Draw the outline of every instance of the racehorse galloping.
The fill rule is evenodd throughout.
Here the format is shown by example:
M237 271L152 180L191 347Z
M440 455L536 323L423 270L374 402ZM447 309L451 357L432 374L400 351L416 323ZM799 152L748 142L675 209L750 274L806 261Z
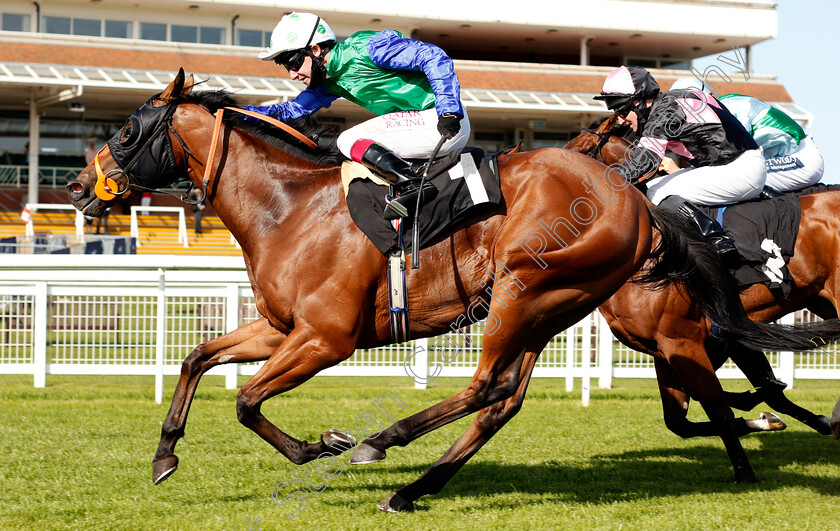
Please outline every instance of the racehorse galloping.
M757 348L805 348L814 332L749 323L736 299L726 294L727 278L709 245L689 232L682 219L653 206L598 163L574 152L554 149L507 156L499 161L504 202L490 214L422 251L427 267L407 272L413 338L441 334L461 315L473 322L486 317L494 324L485 330L481 357L472 381L464 391L385 430L376 443L401 444L470 413L483 410L476 422L484 422L488 406L504 408L523 393L537 356L552 337L595 309L639 270L659 241L657 266L648 273L649 280L667 282L671 276L680 279L717 323ZM208 200L241 246L261 319L197 347L184 362L154 461L153 480L158 484L178 467L174 447L183 434L188 411L201 375L218 364L268 360L237 394L237 418L297 465L311 461L323 453L339 453L348 436L326 432L316 444L298 440L281 431L259 412L263 401L296 387L322 370L348 358L356 350L390 343L389 309L384 257L353 223L343 197L338 160L334 153L308 152L288 143L281 149L240 127L225 126L208 188ZM212 111L233 101L219 93L192 94L181 70L170 85L140 109L68 188L72 203L86 215L99 216L120 197L96 196L107 177L111 191L121 193L131 187L161 188L183 175L200 187L214 122ZM714 415L741 480L754 478L728 412ZM596 187L601 197L615 196L604 208L589 199L592 209L571 210ZM500 290L485 298L497 276L521 289L507 298ZM572 229L559 226L571 218L581 222ZM130 163L122 168L114 158L114 151ZM712 289L694 292L703 282ZM140 171L158 164L159 172ZM540 232L543 221L552 233Z
M718 367L729 357L735 361L759 391L753 394L726 394L729 405L748 410L763 401L778 411L791 415L822 434L832 433L828 417L814 414L792 403L784 396L782 388L765 384L774 378L772 369L764 356L735 342L716 339L711 332L710 323L693 309L692 304L671 287L658 291L653 291L631 281L599 308L618 340L634 349L656 356L655 364L662 397L666 426L682 437L714 435L714 428L705 423L693 423L687 420L689 395L669 365L661 360L693 353L709 352ZM767 323L793 311L807 308L824 319L837 318L840 299L840 238L840 223L835 206L840 198L839 191L827 191L800 197L801 217L794 255L787 266L794 280L791 295L785 300L776 299L765 285L756 284L741 292L741 299L750 319ZM614 132L616 118L614 114L594 129L585 129L564 148L588 154L610 165L624 163L632 148L629 143Z

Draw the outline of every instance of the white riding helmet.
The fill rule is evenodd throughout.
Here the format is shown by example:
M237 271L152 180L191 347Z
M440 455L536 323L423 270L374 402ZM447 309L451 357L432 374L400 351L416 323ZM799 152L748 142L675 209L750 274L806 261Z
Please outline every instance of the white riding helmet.
M687 89L694 89L708 94L712 94L710 87L703 82L695 77L677 79L670 88L670 90Z
M314 44L318 44L331 40L335 40L336 36L328 24L315 14L293 12L282 18L273 31L271 37L269 47L258 55L259 59L266 61L272 61L281 53L302 49Z

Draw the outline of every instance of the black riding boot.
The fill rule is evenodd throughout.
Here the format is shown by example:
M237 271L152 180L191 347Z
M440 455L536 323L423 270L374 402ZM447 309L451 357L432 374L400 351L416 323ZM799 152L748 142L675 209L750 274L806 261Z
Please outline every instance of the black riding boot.
M738 266L740 262L740 256L732 238L725 234L724 230L718 222L701 211L695 205L688 201L683 201L678 208L677 211L695 223L702 235L708 238L714 245L724 265L730 268L734 268Z
M396 189L397 197L388 202L383 216L387 219L394 219L411 215L416 207L417 197L421 190L419 186L421 178L411 169L409 164L390 150L379 144L373 143L366 149L361 158L362 164L383 177ZM422 187L422 202L426 203L434 199L438 192L437 188L428 181Z

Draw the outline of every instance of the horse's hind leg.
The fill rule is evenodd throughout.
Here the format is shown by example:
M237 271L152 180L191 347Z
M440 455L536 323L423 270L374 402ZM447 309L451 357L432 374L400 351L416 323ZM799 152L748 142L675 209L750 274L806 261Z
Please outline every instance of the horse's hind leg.
M286 336L270 326L264 317L232 332L213 339L196 347L182 364L180 378L173 396L170 409L162 426L160 443L153 462L153 482L158 485L177 469L178 460L174 453L175 445L183 435L189 409L201 376L209 369L220 364L250 362L265 360L279 347Z
M738 367L742 370L756 390L756 397L778 412L791 416L823 435L828 435L832 433L830 419L826 416L814 414L789 400L784 393L784 388L778 384L771 366L763 352L750 349L739 344L728 346L727 352Z
M655 365L663 409L664 420L667 428L677 435L683 438L714 436L720 436L718 426L711 422L690 422L687 417L690 401L689 395L685 392L683 383L666 361L656 358ZM782 420L770 413L764 413L759 420L746 420L739 418L734 419L736 432L739 437L754 432L782 430L786 427Z
M539 353L527 352L520 369L518 388L512 397L494 404L479 411L475 419L468 429L442 457L436 462L417 480L393 493L377 504L380 509L390 512L413 510L413 502L422 496L439 492L466 462L508 422L521 408L535 363Z
M723 398L723 392L714 370L705 351L700 347L694 347L693 342L681 341L666 352L680 352L668 356L668 362L676 375L682 382L689 394L700 402L711 422L715 425L732 463L737 482L755 482L756 478L745 452L740 442L738 424L732 411Z

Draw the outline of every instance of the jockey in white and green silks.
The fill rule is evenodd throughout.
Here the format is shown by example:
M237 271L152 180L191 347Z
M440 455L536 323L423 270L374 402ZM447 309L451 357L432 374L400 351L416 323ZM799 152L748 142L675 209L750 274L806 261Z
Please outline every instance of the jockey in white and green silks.
M824 165L822 157L811 136L806 134L800 125L782 111L758 99L746 95L730 94L722 96L717 100L727 108L753 137L757 144L762 148L766 169L766 180L765 185L779 192L795 191L818 183L822 179ZM678 79L670 89L696 89L711 94L710 88L695 77Z
M377 172L397 188L399 196L395 201L410 211L419 192L418 177L403 158L428 158L443 135L446 139L439 153L444 154L465 147L470 134L470 125L460 98L460 85L451 60L438 46L405 38L397 30L356 32L342 43L336 43L333 31L321 18L309 13L292 13L283 17L272 34L269 48L258 56L263 60L272 60L288 69L293 80L301 81L308 87L292 100L265 107L243 107L286 121L309 115L342 97L359 105L377 116L345 131L338 137L337 146L343 154ZM429 182L422 189L425 202L438 192Z
M780 192L795 191L817 183L822 179L824 166L823 159L812 138L788 115L764 102L752 97L734 94L721 96L719 99L753 136L757 143L763 148L767 174L766 185Z

